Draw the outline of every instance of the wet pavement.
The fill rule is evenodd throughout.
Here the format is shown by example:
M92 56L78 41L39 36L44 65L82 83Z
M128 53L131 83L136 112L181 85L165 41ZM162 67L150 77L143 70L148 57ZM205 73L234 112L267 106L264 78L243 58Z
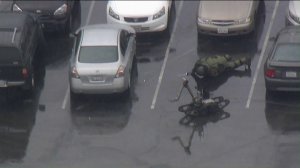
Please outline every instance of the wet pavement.
M275 5L275 1L266 1L261 4L257 30L254 35L228 38L215 38L204 36L197 37L196 22L197 1L175 1L175 10L173 14L171 25L173 32L170 36L163 34L155 34L137 35L137 66L130 97L116 95L83 96L75 107L70 107L68 79L68 65L73 39L52 35L47 35L49 49L43 57L39 85L33 100L24 98L20 91L9 91L1 90L0 105L0 167L60 167L110 167L166 168L201 167L262 167L269 168L284 167L295 168L300 166L300 121L300 95L296 93L279 93L271 97L266 97L264 84L263 69L260 69L250 106L246 108L249 92ZM211 96L222 96L230 100L230 104L224 108L223 112L217 115L190 119L177 111L178 106L191 102L191 98L186 91L178 102L169 102L176 95L181 85L181 78L185 72L190 71L194 63L199 57L225 53L235 57L248 56L252 58L252 72L245 72L243 66L232 73L228 73L211 82L210 90ZM106 1L82 1L75 16L74 30L80 25L106 23ZM285 26L285 16L288 2L282 0L279 5L271 32L271 36L275 36L278 31ZM165 67L156 101L153 105L154 95L167 52L169 54ZM188 78L193 90L196 85L192 78Z

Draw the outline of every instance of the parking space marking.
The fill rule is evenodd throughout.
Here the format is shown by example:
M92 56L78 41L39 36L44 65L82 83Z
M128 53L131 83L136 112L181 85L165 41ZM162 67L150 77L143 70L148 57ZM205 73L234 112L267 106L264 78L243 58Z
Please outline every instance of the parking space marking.
M174 37L174 33L177 27L178 23L178 19L180 15L182 9L183 3L185 1L177 1L175 2L180 2L178 12L177 11L174 25L171 35L169 43L166 50L165 57L163 63L158 80L157 87L156 87L154 95L150 109L153 110L155 107L156 102L158 94L161 84L165 69L167 61L169 56L171 44L172 44Z
M70 87L69 84L65 95L64 98L62 105L62 109L65 110L66 108L67 102L69 97L70 91Z
M246 105L247 110L250 106L250 105L254 90L258 75L262 62L263 58L265 54L266 49L269 39L269 38L272 28L275 18L276 14L279 4L279 0L276 0L275 6L273 11L270 23L266 36L264 40L264 42L261 54L260 55L258 63L256 68L254 77L252 82L250 91L248 97Z
M86 22L85 26L86 24L87 26L90 22L91 16L94 8L95 2L95 0L93 0L91 3L88 14Z
M62 103L62 107L61 107L64 111L66 108L66 107L68 100L70 92L70 86L68 85L67 91L66 91L63 102ZM88 25L90 21L93 10L94 9L95 1L92 1L90 6L89 9L88 15L86 20L86 24L84 25Z

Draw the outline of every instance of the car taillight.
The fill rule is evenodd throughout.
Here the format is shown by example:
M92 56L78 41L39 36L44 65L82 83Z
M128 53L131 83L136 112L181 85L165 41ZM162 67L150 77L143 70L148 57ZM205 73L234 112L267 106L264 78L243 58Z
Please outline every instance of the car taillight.
M116 78L123 77L125 73L125 68L121 65L118 69L116 74Z
M22 70L22 74L23 78L28 78L29 77L29 73L27 68L23 68Z
M276 73L275 69L267 69L265 73L266 76L270 78L274 78L276 74Z
M77 70L75 66L73 68L72 66L71 73L71 77L76 78L80 78L80 77Z

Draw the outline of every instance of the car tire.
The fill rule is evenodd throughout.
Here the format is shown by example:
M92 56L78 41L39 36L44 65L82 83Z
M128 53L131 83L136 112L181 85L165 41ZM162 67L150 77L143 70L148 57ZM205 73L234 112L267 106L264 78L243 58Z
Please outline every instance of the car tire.
M134 76L132 77L136 78L138 75L138 69L137 65L138 67L137 63L137 59L135 54L133 60L133 65L132 72Z
M197 43L199 44L203 37L203 35L201 33L197 32Z
M265 92L266 96L267 101L268 100L272 100L274 98L275 92L275 91L268 89L266 89L266 94Z
M63 28L62 34L63 33L62 35L65 36L69 36L69 32L70 34L72 30L72 15L70 14L69 18Z
M170 22L168 18L168 20L167 23L168 21L166 29L162 32L162 36L167 37L165 38L169 38L171 35L170 27L170 23L168 22Z
M77 103L78 99L78 95L75 93L70 89L70 108L71 110L75 109L75 107Z
M35 80L35 74L33 70L31 70L29 78L28 77L27 82L25 86L24 91L25 99L29 98L29 99L33 98L36 85Z
M130 72L130 73L127 89L123 92L121 94L121 98L124 99L128 99L126 98L130 97L132 82L131 84L132 80L131 78L134 76L132 76L132 72Z
M168 16L167 25L166 29L164 30L164 34L166 37L170 37L172 32L171 27L172 16L174 12L173 2L168 12Z
M32 71L30 77L30 90L33 91L36 85L36 79L35 78L36 76L33 70Z

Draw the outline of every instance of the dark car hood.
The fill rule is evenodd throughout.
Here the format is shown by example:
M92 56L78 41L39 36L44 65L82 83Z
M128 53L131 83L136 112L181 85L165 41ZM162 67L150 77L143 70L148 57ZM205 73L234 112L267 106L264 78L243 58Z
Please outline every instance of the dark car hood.
M34 11L39 10L54 11L56 10L66 2L65 0L56 0L48 1L40 0L30 1L18 0L20 1L15 1L15 5L16 4L24 11Z

